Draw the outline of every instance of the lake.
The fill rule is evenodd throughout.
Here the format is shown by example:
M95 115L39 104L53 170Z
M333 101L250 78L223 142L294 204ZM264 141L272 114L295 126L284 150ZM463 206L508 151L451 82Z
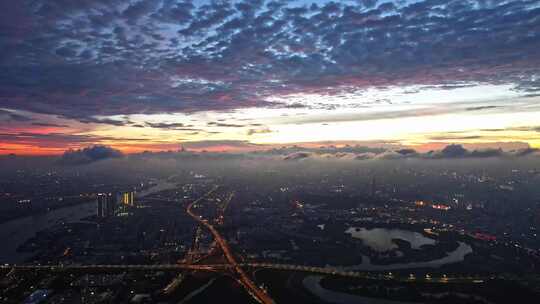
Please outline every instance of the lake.
M344 232L352 235L352 237L360 239L368 246L379 252L385 252L391 250L396 249L397 245L391 239L400 239L409 242L414 249L420 249L424 245L432 245L436 244L436 240L426 237L420 233L401 229L395 229L377 228L371 229L352 227ZM454 250L446 253L444 257L428 261L404 263L397 263L385 265L381 265L373 264L368 256L362 256L362 263L350 266L333 266L346 270L371 271L381 271L420 268L437 268L447 264L456 263L463 261L467 255L473 252L472 247L464 242L458 242L458 247Z
M352 227L345 231L345 233L350 234L354 238L361 239L363 243L378 252L384 252L399 248L394 242L393 239L398 239L406 241L410 243L412 249L419 249L424 245L432 245L437 244L435 240L427 237L420 233L401 229L397 229L375 228L371 229Z

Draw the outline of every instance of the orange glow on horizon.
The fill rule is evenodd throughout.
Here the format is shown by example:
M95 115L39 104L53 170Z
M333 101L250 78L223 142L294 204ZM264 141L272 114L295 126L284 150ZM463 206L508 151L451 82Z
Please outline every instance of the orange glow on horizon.
M338 148L343 148L347 146L357 146L375 148L384 148L390 150L395 150L405 148L411 148L421 153L433 151L441 150L450 143L440 142L432 142L412 144L383 143L355 142L351 141L339 142L308 142L289 144L250 144L248 143L244 146L238 146L223 144L210 145L202 147L187 147L185 151L200 153L204 152L215 153L240 153L271 150L272 149L295 146L300 148L313 149L332 146ZM22 143L18 143L0 142L0 155L7 155L12 154L26 156L61 156L66 150L73 149L82 149L92 145L70 145L67 147L46 147ZM182 143L174 144L153 143L137 144L135 143L123 144L95 143L98 145L106 145L119 150L126 155L147 152L159 152L178 151L182 148ZM461 144L466 148L472 150L476 149L480 150L488 148L500 148L504 150L516 150L531 147L527 143L519 142L466 143L461 143L457 142L454 144Z

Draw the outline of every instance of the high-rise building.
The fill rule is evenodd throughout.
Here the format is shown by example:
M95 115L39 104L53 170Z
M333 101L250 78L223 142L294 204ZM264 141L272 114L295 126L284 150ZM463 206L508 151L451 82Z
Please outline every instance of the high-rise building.
M115 193L108 193L107 198L107 212L108 216L114 216L116 212L117 206L117 194Z
M106 198L106 194L102 193L98 193L97 196L97 216L100 217L106 217L106 203L107 205Z
M130 206L134 206L134 192L130 191L128 192L124 192L122 195L122 203L125 205Z
M371 196L374 197L376 196L377 188L376 182L376 178L375 175L373 175L371 183Z
M116 211L116 204L117 200L116 198L116 194L110 193L98 193L97 196L97 216L105 218L106 217L114 216Z

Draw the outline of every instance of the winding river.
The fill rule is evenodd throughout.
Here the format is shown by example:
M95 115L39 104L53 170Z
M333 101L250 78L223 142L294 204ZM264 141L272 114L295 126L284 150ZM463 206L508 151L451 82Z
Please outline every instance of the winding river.
M407 304L414 304L409 302L396 301L381 299L365 297L341 292L330 290L325 288L321 286L321 281L323 278L323 276L308 276L303 279L303 286L313 294L325 302L339 304Z

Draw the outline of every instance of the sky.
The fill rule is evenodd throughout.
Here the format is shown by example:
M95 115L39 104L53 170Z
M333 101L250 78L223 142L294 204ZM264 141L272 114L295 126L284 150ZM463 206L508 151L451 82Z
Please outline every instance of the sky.
M194 150L227 151L257 150L286 145L390 145L411 147L423 151L454 143L477 147L501 147L507 149L540 146L540 1L466 0L441 0L271 1L255 0L231 1L124 0L0 0L0 154L59 154L66 150L97 144L108 145L127 153L146 151L176 150L181 146Z

